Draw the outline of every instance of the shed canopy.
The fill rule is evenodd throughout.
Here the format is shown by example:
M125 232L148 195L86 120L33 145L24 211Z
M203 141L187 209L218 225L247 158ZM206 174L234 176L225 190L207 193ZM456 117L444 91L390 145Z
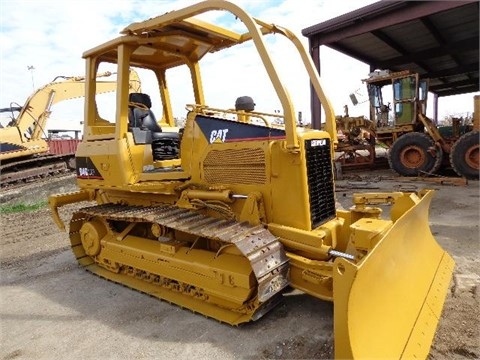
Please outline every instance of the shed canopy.
M319 47L324 45L368 64L371 71L378 69L396 71L409 70L420 74L421 78L429 78L430 91L439 97L469 93L479 91L479 1L380 1L354 11L309 27L302 30L302 34L309 38L311 54L319 70L321 69ZM312 103L312 115L315 107Z

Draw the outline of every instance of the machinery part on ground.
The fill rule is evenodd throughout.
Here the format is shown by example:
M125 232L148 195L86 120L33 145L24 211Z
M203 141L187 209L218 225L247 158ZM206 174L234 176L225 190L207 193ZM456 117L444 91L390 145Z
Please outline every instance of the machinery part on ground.
M260 318L282 298L283 289L289 286L334 304L335 357L340 358L375 357L382 358L427 358L453 271L454 261L435 241L428 224L428 210L434 191L355 194L350 210L336 209L333 168L337 132L333 110L322 88L315 65L299 39L287 29L253 18L236 5L227 1L209 0L130 25L116 38L85 53L88 87L95 87L94 71L105 62L118 64L119 77L114 118L99 122L96 95L90 92L85 99L84 137L76 152L78 191L48 197L53 219L61 229L66 229L58 210L64 205L82 202L95 202L73 214L69 228L72 249L80 265L95 274L229 324L238 324ZM202 79L200 70L208 54L233 49L251 39L252 46L245 47L251 59L259 57L266 72L282 109L273 113L256 112L250 100L238 109L220 109L206 105L203 84L210 80L230 94L232 99L238 98L235 86L225 87L225 78ZM264 37L283 36L295 47L326 116L325 130L297 129L295 108L273 59ZM186 92L185 85L166 80L182 69L188 72L193 83L184 129L175 128L172 104L180 100L170 97ZM135 101L129 101L128 72L135 65L143 69L142 76L158 85L159 95L138 94ZM232 29L205 22L195 16L222 10L234 19ZM160 122L156 122L150 103L160 103L163 111ZM381 204L391 204L388 216L382 216ZM281 125L273 121L280 118L284 121Z
M376 157L375 151L375 147L370 145L348 145L344 146L340 145L336 147L336 152L340 154L335 160L341 164L342 169L366 167L372 168L374 165Z
M468 179L478 179L480 170L479 163L479 141L480 133L479 130L466 133L459 138L452 147L450 155L450 163L457 174Z
M2 187L11 185L17 182L29 181L50 176L60 172L75 170L75 151L80 139L52 139L46 133L47 124L52 111L52 106L62 101L85 97L85 76L57 76L53 81L37 90L28 98L23 106L13 106L0 110L3 112L12 111L12 119L6 127L0 128L0 146L1 176L0 183ZM110 77L113 73L105 72L96 75L99 80L96 89L96 94L101 94L116 91L116 81L112 80L105 81L102 79ZM132 71L130 85L133 91L139 91L141 87L137 73ZM17 116L13 116L15 111L19 112Z
M373 130L374 126L371 121L363 117L351 117L347 115L336 117L336 123L338 134L338 142L335 146L335 152L337 153L336 162L340 163L343 169L365 167L373 167L376 158L375 149L376 138Z
M443 151L427 134L415 132L413 132L401 136L394 142L388 153L388 161L391 169L392 169L402 176L418 176L435 173L440 168L443 157Z

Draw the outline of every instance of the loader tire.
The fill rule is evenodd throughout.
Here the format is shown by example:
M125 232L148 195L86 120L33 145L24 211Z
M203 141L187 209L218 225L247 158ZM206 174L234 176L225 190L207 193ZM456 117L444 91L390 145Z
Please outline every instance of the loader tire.
M426 173L435 173L441 166L443 155L442 149L434 143L433 139L424 133L413 132L402 135L394 142L389 151L388 158L390 168L402 176L417 176Z
M461 136L453 145L450 155L450 163L455 172L459 175L469 179L479 179L479 131L471 131Z

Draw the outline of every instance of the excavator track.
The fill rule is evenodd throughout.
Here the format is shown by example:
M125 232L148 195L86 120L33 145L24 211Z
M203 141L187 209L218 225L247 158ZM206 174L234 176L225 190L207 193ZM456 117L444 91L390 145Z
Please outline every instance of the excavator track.
M258 319L275 306L281 299L281 292L288 284L288 259L280 241L261 225L253 226L247 223L213 217L191 210L167 204L149 207L114 204L104 204L81 209L73 215L70 225L70 237L72 249L80 265L94 274L221 321L234 325ZM154 239L128 235L135 226L152 228L161 229L162 235L167 231L178 231L200 239L212 240L219 245L218 249L208 251L196 249L197 240L192 243L160 237ZM238 278L227 276L235 267L231 263L237 261L239 257L251 264L247 274L239 274L250 279L250 289L240 293L242 285L237 286ZM119 222L129 225L117 233L111 225ZM233 246L237 249L234 256L227 249ZM247 271L243 265L239 267L241 272ZM105 224L105 232L101 228L100 223ZM175 276L169 276L173 267ZM137 244L141 247L149 251L141 251ZM202 270L195 270L197 264Z
M58 174L64 174L69 172L73 172L74 168L69 165L72 160L74 160L74 153L69 154L55 155L47 155L34 157L24 160L11 162L5 161L0 166L0 184L2 188L12 185L19 182L28 182L40 178L44 178Z

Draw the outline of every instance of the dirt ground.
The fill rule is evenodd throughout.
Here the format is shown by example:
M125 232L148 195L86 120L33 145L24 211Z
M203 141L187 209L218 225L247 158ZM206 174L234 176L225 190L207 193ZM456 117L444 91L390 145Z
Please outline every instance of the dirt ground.
M32 212L1 215L0 251L1 269L0 287L1 359L200 359L327 359L333 357L333 305L295 291L285 295L283 303L257 322L238 327L231 327L102 279L80 269L70 250L67 235L59 231L51 219L47 208ZM349 173L337 182L337 199L345 207L350 206L353 192L388 191L408 191L432 188L437 190L430 211L430 225L436 239L453 257L456 263L454 276L429 358L434 359L478 359L480 355L480 317L479 294L480 275L479 218L479 181L471 181L465 186L399 179L387 171L382 173ZM39 199L46 199L50 193L69 191L75 187L72 177L30 186L19 191L2 191L0 201L5 204L34 202ZM63 207L61 215L67 222L75 206Z

